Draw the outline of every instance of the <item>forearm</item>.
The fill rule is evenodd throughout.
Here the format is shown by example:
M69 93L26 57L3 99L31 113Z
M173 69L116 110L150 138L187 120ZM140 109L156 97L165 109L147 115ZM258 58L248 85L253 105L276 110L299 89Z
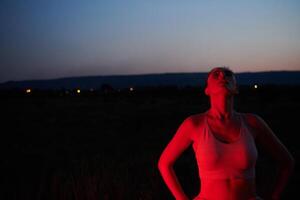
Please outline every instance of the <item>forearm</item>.
M172 166L162 166L164 167L160 167L159 170L162 176L164 181L171 192L175 198L177 200L188 200L188 198L184 192L180 184Z
M275 182L271 195L272 199L276 200L279 199L280 199L280 197L285 188L288 183L289 178L291 175L293 171L294 167L294 163L293 162L289 162L291 163L279 166Z

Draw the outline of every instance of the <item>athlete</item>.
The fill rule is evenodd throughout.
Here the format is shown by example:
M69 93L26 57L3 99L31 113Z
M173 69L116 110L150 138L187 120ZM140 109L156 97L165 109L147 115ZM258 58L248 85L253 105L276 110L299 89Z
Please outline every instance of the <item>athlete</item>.
M247 113L240 113L234 110L233 106L234 102L234 96L238 94L238 89L236 80L234 74L229 68L223 67L218 67L210 70L206 81L205 94L209 96L210 102L210 107L206 112L189 116L181 124L172 139L161 154L158 164L159 170L165 183L176 200L189 200L189 197L185 194L173 168L174 163L185 149L192 145L196 157L201 185L199 194L192 199L197 200L255 200L262 199L256 194L255 173L255 169L257 157L257 151L256 146L262 147L276 162L278 169L278 173L274 185L270 194L265 198L273 200L279 200L282 193L288 182L290 176L294 167L294 159L287 149L273 132L263 119L255 114Z

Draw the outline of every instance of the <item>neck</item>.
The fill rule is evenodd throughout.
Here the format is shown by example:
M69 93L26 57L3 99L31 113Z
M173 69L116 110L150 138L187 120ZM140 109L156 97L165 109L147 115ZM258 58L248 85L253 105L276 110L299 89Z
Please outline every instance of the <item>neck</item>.
M211 107L209 111L210 115L215 118L222 120L230 119L232 116L234 112L233 107L233 96L217 95L219 96L211 96L210 98Z

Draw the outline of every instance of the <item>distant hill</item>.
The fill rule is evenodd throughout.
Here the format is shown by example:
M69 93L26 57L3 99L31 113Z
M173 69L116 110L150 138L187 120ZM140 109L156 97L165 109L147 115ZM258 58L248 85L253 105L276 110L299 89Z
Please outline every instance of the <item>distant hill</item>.
M0 89L21 89L25 88L46 89L72 89L76 88L87 89L93 88L94 89L100 88L103 84L107 84L117 89L120 88L154 86L169 86L174 85L179 87L192 86L203 86L207 75L207 73L166 73L162 74L129 75L94 76L61 78L57 79L41 80L10 81L0 84ZM272 71L270 72L255 72L237 73L236 76L239 85L266 84L275 85L300 85L300 71Z

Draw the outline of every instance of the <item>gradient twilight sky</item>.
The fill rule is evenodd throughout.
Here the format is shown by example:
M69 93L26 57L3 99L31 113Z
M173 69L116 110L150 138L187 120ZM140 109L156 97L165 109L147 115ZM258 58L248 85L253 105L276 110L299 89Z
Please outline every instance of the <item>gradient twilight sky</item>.
M220 66L228 66L236 72L251 71L280 70L300 70L300 0L294 0L80 0L1 0L0 5L0 82L11 80L43 79L76 76L97 75L158 73L165 72L197 72L208 71L211 67Z

